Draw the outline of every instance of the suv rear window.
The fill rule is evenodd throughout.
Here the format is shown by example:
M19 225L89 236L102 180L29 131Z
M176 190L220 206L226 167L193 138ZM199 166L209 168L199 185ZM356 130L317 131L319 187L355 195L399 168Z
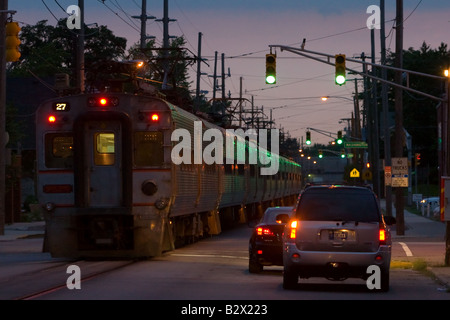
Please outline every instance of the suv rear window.
M367 189L337 188L312 188L305 191L300 198L296 213L297 218L301 220L312 221L346 221L369 222L379 222L381 218L378 209L375 196L371 191Z

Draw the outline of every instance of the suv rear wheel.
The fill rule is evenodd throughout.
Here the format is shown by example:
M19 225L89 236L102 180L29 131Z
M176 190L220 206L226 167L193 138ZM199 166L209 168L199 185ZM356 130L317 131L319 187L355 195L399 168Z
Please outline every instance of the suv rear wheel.
M389 291L389 285L390 281L389 276L389 270L386 270L382 269L381 274L381 286L380 290L383 292L385 292Z

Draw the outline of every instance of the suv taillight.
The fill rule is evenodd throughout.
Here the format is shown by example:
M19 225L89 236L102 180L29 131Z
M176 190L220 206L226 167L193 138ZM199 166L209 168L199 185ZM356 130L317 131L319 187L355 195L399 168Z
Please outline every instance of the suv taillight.
M380 224L379 231L379 244L381 245L385 245L386 243L387 237L386 230L383 224Z
M298 221L296 220L294 220L290 222L287 236L289 240L290 239L296 239L297 233Z

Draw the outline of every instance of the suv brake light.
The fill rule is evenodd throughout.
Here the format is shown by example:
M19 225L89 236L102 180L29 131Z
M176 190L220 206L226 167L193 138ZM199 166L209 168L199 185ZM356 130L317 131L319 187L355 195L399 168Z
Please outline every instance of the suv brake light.
M383 224L380 224L379 235L379 241L380 245L385 245L386 243L386 231Z
M290 222L290 228L288 236L289 239L296 239L297 229L298 225L298 221L296 220L294 220Z

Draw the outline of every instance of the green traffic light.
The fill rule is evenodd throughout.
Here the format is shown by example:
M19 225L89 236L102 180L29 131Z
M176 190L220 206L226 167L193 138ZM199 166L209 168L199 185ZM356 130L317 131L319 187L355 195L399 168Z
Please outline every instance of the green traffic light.
M346 65L345 67L346 61L346 56L343 54L339 54L335 55L335 82L337 85L341 85L345 84L346 80Z
M343 143L343 140L341 139L337 139L336 141L337 145L338 143L339 145Z
M271 54L266 54L266 74L265 80L266 84L275 84L276 82L276 54L269 53Z
M346 82L346 78L342 75L337 75L339 76L336 76L335 80L336 84L341 85L345 83Z
M310 140L306 140L306 144L309 145L311 144L311 141Z
M275 76L271 75L268 75L266 78L266 83L268 84L272 84L276 83L276 79Z

